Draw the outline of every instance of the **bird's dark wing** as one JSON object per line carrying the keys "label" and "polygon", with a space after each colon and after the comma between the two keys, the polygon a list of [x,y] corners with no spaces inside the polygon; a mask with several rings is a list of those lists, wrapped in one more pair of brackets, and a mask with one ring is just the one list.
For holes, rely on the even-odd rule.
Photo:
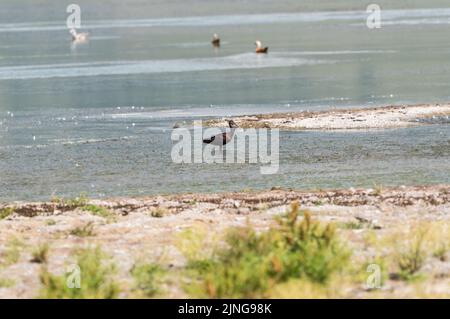
{"label": "bird's dark wing", "polygon": [[213,136],[208,139],[204,139],[203,142],[203,143],[208,144],[212,143],[215,139],[216,137],[217,136]]}

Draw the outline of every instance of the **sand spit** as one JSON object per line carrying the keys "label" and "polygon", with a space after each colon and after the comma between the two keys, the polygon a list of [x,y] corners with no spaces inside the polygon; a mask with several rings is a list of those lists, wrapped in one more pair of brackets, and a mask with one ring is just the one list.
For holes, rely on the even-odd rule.
{"label": "sand spit", "polygon": [[[0,205],[0,212],[14,211],[0,220],[0,282],[11,281],[6,285],[0,286],[0,298],[35,298],[42,287],[38,277],[43,265],[32,261],[32,252],[43,243],[49,244],[50,249],[46,266],[52,273],[63,274],[67,265],[73,261],[73,250],[82,247],[99,246],[111,257],[117,268],[117,279],[121,286],[121,298],[133,297],[133,279],[129,272],[137,261],[158,261],[168,269],[168,273],[178,276],[186,261],[182,253],[178,250],[177,242],[180,234],[187,229],[201,229],[211,234],[219,234],[231,227],[250,225],[256,229],[263,230],[274,223],[274,217],[284,213],[292,201],[299,201],[301,208],[310,209],[314,219],[346,226],[340,229],[340,234],[352,248],[354,260],[362,262],[394,249],[391,245],[383,246],[379,251],[370,246],[367,238],[388,238],[399,230],[408,231],[418,224],[436,223],[440,225],[450,225],[450,185],[435,186],[362,189],[328,190],[308,192],[282,189],[275,189],[268,191],[213,194],[191,194],[134,198],[118,198],[103,200],[91,200],[78,206],[71,202],[26,203],[20,202]],[[441,260],[432,257],[431,252],[422,269],[427,278],[417,283],[395,280],[387,280],[382,289],[375,292],[368,291],[362,283],[350,283],[336,297],[415,297],[419,296],[450,297],[450,259]],[[188,297],[178,280],[172,280],[163,289],[162,297]],[[90,224],[93,234],[83,237],[73,235],[73,229]],[[113,218],[84,209],[86,205],[105,208],[112,214]],[[399,241],[411,238],[405,235]],[[11,261],[12,251],[16,259]]]}
{"label": "sand spit", "polygon": [[[372,108],[348,109],[343,110],[337,109],[315,112],[276,113],[251,116],[234,117],[233,119],[237,124],[243,128],[277,128],[281,130],[338,130],[367,129],[385,129],[400,128],[439,123],[450,123],[450,104],[425,104],[423,105],[397,106],[388,106]],[[219,119],[206,122],[206,126],[212,126],[227,127],[226,119]]]}

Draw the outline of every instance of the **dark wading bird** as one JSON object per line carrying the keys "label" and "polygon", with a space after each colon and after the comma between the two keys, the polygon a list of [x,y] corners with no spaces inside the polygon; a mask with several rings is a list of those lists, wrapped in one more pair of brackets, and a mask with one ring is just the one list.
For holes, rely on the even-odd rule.
{"label": "dark wading bird", "polygon": [[215,34],[214,33],[213,38],[211,42],[213,46],[217,48],[218,47],[220,47],[220,39],[218,35],[219,34]]}
{"label": "dark wading bird", "polygon": [[234,135],[235,131],[235,129],[239,127],[238,126],[233,120],[227,120],[228,124],[231,129],[229,132],[224,132],[220,134],[218,134],[207,139],[203,139],[203,143],[221,146],[225,145],[231,141]]}
{"label": "dark wading bird", "polygon": [[256,53],[258,54],[262,53],[267,54],[268,52],[268,47],[262,47],[262,45],[261,41],[257,40],[255,43],[256,47]]}

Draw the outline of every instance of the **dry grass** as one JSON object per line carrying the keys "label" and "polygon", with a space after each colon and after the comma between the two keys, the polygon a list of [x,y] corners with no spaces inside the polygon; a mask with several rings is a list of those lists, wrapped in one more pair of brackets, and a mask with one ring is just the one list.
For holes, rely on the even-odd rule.
{"label": "dry grass", "polygon": [[79,237],[91,237],[95,236],[94,228],[94,224],[93,222],[89,222],[84,225],[76,227],[69,231],[70,235],[71,235]]}

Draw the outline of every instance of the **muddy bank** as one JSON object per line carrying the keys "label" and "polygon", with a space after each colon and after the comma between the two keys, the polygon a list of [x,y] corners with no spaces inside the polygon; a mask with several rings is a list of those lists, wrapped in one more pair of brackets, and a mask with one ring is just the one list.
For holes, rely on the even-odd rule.
{"label": "muddy bank", "polygon": [[[302,205],[308,206],[321,205],[330,205],[354,207],[365,205],[377,206],[382,204],[403,207],[417,205],[431,205],[436,206],[450,203],[450,186],[446,185],[431,186],[403,187],[398,188],[354,189],[327,190],[310,192],[278,188],[273,188],[269,191],[253,192],[242,192],[207,194],[189,194],[132,198],[117,198],[101,200],[86,200],[86,204],[97,205],[109,209],[119,215],[127,215],[134,212],[147,211],[158,208],[166,209],[170,214],[176,214],[197,207],[201,208],[200,212],[204,213],[214,209],[221,209],[231,213],[238,213],[256,211],[264,207],[273,207],[287,204],[293,201],[297,201]],[[62,201],[48,202],[18,202],[10,204],[0,204],[0,209],[11,208],[18,215],[28,217],[40,215],[56,215],[75,210],[81,205],[77,203],[66,202]]]}
{"label": "muddy bank", "polygon": [[[265,114],[250,116],[234,117],[232,118],[241,128],[275,128],[283,130],[341,130],[364,129],[384,129],[401,128],[422,125],[427,125],[439,123],[450,123],[450,104],[426,104],[422,105],[394,106],[388,106],[372,108],[352,109],[343,110],[339,109],[317,112],[307,112],[279,113]],[[227,127],[227,122],[223,119],[206,121],[206,126],[212,126]]]}

